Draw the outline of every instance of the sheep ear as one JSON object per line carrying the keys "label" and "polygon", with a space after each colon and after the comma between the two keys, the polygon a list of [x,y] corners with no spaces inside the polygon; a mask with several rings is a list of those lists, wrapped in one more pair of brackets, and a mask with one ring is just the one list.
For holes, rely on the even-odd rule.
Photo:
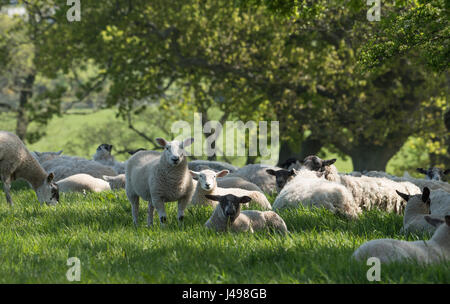
{"label": "sheep ear", "polygon": [[191,170],[189,170],[189,172],[193,178],[193,179],[197,180],[198,178],[199,173]]}
{"label": "sheep ear", "polygon": [[51,183],[53,181],[54,177],[54,173],[52,171],[47,177],[47,183]]}
{"label": "sheep ear", "polygon": [[275,177],[276,174],[274,170],[272,169],[267,169],[266,172],[267,173],[271,175],[274,175]]}
{"label": "sheep ear", "polygon": [[216,174],[216,177],[221,177],[226,176],[229,172],[229,170],[223,170],[219,172]]}
{"label": "sheep ear", "polygon": [[113,145],[108,145],[108,149],[111,153],[113,146]]}
{"label": "sheep ear", "polygon": [[331,159],[329,160],[324,160],[323,162],[323,166],[329,166],[335,163],[337,159]]}
{"label": "sheep ear", "polygon": [[422,168],[416,168],[416,171],[423,174],[427,174],[427,171]]}
{"label": "sheep ear", "polygon": [[296,176],[298,172],[296,169],[292,168],[290,171],[290,175],[292,176]]}
{"label": "sheep ear", "polygon": [[241,196],[239,203],[244,204],[250,202],[252,199],[248,196],[243,196],[242,198]]}
{"label": "sheep ear", "polygon": [[[437,227],[442,224],[444,223],[444,221],[440,219],[431,217],[430,216],[426,216],[424,217],[426,221],[430,224],[435,227]],[[447,223],[447,219],[446,217],[446,221]]]}
{"label": "sheep ear", "polygon": [[165,147],[167,145],[167,141],[163,138],[157,138],[155,139],[158,144],[162,147]]}
{"label": "sheep ear", "polygon": [[410,200],[410,195],[400,192],[396,190],[397,194],[401,197],[406,201],[408,202],[409,198]]}
{"label": "sheep ear", "polygon": [[443,171],[443,175],[446,175],[450,173],[450,169],[447,169]]}
{"label": "sheep ear", "polygon": [[185,139],[182,143],[182,148],[188,147],[189,146],[194,142],[194,138],[193,137]]}
{"label": "sheep ear", "polygon": [[430,189],[428,187],[424,187],[422,195],[422,200],[424,203],[428,201],[430,194]]}
{"label": "sheep ear", "polygon": [[205,194],[205,197],[211,200],[218,201],[219,201],[221,196],[215,195],[211,195],[207,194],[206,196]]}

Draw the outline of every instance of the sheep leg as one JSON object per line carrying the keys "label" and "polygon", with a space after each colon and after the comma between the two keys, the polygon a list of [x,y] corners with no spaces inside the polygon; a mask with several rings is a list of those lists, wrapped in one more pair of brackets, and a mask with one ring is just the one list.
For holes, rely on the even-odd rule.
{"label": "sheep leg", "polygon": [[153,221],[154,209],[155,209],[151,201],[150,203],[149,201],[148,206],[148,211],[147,226],[149,227],[153,226]]}
{"label": "sheep leg", "polygon": [[181,198],[178,202],[178,215],[177,217],[179,222],[182,222],[184,218],[184,212],[186,208],[189,201],[189,200],[184,197],[185,198]]}
{"label": "sheep leg", "polygon": [[6,201],[10,204],[8,205],[13,206],[13,202],[10,194],[10,190],[11,182],[10,178],[6,178],[2,177],[3,187],[4,193],[5,191]]}
{"label": "sheep leg", "polygon": [[162,199],[156,198],[154,199],[152,198],[153,207],[156,208],[158,215],[159,215],[160,223],[163,224],[167,221],[167,217],[165,209],[164,201]]}
{"label": "sheep leg", "polygon": [[128,195],[128,198],[131,204],[132,210],[133,223],[137,226],[138,224],[139,204],[139,196],[135,195]]}

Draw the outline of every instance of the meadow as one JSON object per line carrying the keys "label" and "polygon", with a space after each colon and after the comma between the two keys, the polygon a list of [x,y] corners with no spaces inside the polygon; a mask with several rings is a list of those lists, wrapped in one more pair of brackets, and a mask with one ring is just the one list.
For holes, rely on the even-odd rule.
{"label": "meadow", "polygon": [[[16,206],[9,208],[2,192],[0,198],[0,283],[71,283],[66,278],[66,273],[69,268],[66,264],[69,257],[78,257],[81,262],[81,283],[370,283],[365,276],[370,266],[352,261],[350,257],[353,251],[364,242],[371,239],[388,237],[409,240],[428,239],[430,235],[399,234],[402,222],[401,216],[376,210],[365,212],[359,220],[349,221],[335,215],[324,209],[307,209],[285,210],[280,212],[290,231],[288,237],[266,231],[253,234],[218,233],[205,229],[204,224],[213,210],[210,206],[188,210],[183,225],[176,221],[176,203],[168,203],[168,223],[164,228],[156,224],[151,228],[145,227],[147,206],[141,200],[140,225],[135,228],[132,222],[130,205],[123,190],[94,194],[70,193],[61,195],[60,203],[56,206],[39,205],[34,192],[16,185],[12,195]],[[450,283],[449,262],[426,267],[414,264],[381,265],[381,283]]]}

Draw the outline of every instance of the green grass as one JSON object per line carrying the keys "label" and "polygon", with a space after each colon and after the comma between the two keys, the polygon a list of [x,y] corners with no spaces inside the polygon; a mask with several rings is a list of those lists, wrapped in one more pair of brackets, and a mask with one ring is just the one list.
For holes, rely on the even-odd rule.
{"label": "green grass", "polygon": [[[135,228],[132,223],[130,205],[123,191],[94,194],[62,194],[60,204],[56,206],[39,205],[32,190],[15,190],[12,194],[15,205],[12,209],[7,205],[4,196],[0,191],[0,283],[68,283],[65,274],[69,267],[65,264],[68,257],[78,257],[81,261],[81,283],[367,283],[366,274],[369,266],[351,261],[350,256],[357,247],[367,240],[384,237],[414,240],[430,236],[398,234],[403,222],[401,216],[378,211],[365,212],[359,220],[349,221],[334,215],[323,209],[306,209],[288,210],[280,212],[291,232],[287,237],[266,232],[251,234],[218,233],[205,229],[204,224],[213,210],[208,207],[187,211],[184,225],[176,222],[176,204],[168,203],[168,225],[162,229],[157,223],[153,228],[146,228],[146,205],[141,203],[139,228]],[[449,263],[425,267],[414,264],[381,265],[381,283],[450,283]]]}

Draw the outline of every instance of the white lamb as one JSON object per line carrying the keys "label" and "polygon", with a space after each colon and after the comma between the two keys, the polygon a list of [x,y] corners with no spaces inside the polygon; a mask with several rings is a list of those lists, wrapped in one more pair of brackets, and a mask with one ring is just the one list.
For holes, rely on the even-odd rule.
{"label": "white lamb", "polygon": [[194,139],[190,138],[180,142],[176,140],[169,142],[162,138],[156,138],[156,142],[165,149],[161,156],[155,159],[153,153],[146,151],[141,151],[133,155],[127,162],[126,175],[126,194],[132,206],[132,213],[134,225],[138,224],[139,197],[148,201],[148,218],[147,222],[148,226],[152,226],[154,209],[156,208],[161,223],[165,223],[167,219],[164,202],[178,201],[178,220],[181,222],[184,216],[184,211],[187,205],[191,200],[194,190],[193,180],[188,170],[185,148],[192,144]]}
{"label": "white lamb", "polygon": [[126,181],[126,179],[125,174],[120,174],[116,176],[108,176],[104,175],[103,178],[103,179],[109,183],[111,189],[125,189]]}
{"label": "white lamb", "polygon": [[324,207],[334,213],[338,213],[350,218],[357,218],[361,212],[361,209],[354,199],[349,190],[342,185],[318,177],[316,172],[305,169],[300,169],[297,173],[293,180],[284,187],[276,198],[273,205],[273,209],[292,208],[297,208],[300,204],[306,206]]}
{"label": "white lamb", "polygon": [[188,166],[189,170],[196,171],[200,171],[206,167],[212,170],[218,171],[227,170],[230,172],[235,172],[238,168],[228,163],[224,162],[215,161],[201,160],[193,160],[188,163]]}
{"label": "white lamb", "polygon": [[399,261],[406,261],[404,262],[416,261],[421,264],[428,264],[441,262],[450,260],[450,214],[445,217],[445,221],[428,216],[424,217],[429,223],[437,228],[431,239],[427,241],[422,240],[410,242],[401,240],[389,239],[382,239],[372,240],[362,245],[353,253],[352,257],[359,261],[365,261],[370,257],[378,257],[382,263],[389,263]]}
{"label": "white lamb", "polygon": [[431,202],[430,197],[430,192],[429,188],[425,187],[422,194],[410,195],[397,191],[398,195],[404,199],[407,203],[404,214],[402,231],[415,232],[434,232],[435,228],[431,225],[424,218],[430,214],[430,206]]}
{"label": "white lamb", "polygon": [[39,202],[45,202],[50,205],[56,204],[59,200],[59,195],[58,186],[53,182],[54,176],[52,172],[48,174],[40,165],[38,161],[33,157],[20,139],[15,134],[4,131],[0,131],[0,178],[3,184],[3,188],[7,201],[11,207],[13,203],[10,193],[11,182],[17,179],[23,179],[27,181],[36,193]]}
{"label": "white lamb", "polygon": [[284,234],[288,233],[287,227],[283,219],[276,213],[272,211],[264,211],[250,210],[240,211],[241,205],[250,202],[252,198],[245,196],[240,197],[232,194],[228,194],[223,196],[219,195],[205,195],[209,200],[218,201],[218,203],[211,216],[205,224],[207,228],[222,232],[229,230],[233,232],[242,232],[247,231],[251,233],[258,230],[271,229],[277,232]]}
{"label": "white lamb", "polygon": [[58,185],[60,192],[83,192],[88,191],[95,192],[99,192],[111,190],[110,184],[106,181],[98,178],[93,177],[87,174],[76,174],[63,179],[55,183]]}
{"label": "white lamb", "polygon": [[251,164],[245,166],[230,174],[229,176],[236,176],[244,178],[246,180],[251,182],[255,184],[262,190],[267,193],[276,193],[276,181],[274,176],[267,174],[266,169],[278,170],[282,168],[273,166],[258,164]]}
{"label": "white lamb", "polygon": [[253,202],[257,204],[263,208],[267,210],[271,210],[272,208],[269,202],[264,194],[260,192],[256,191],[250,191],[238,188],[222,188],[217,186],[216,177],[222,177],[228,174],[228,170],[223,170],[217,173],[212,170],[207,169],[200,172],[195,172],[190,170],[192,177],[198,181],[194,194],[191,201],[193,205],[206,205],[215,206],[217,205],[216,201],[211,200],[207,199],[206,195],[220,195],[233,194],[237,196],[247,196],[251,198]]}

